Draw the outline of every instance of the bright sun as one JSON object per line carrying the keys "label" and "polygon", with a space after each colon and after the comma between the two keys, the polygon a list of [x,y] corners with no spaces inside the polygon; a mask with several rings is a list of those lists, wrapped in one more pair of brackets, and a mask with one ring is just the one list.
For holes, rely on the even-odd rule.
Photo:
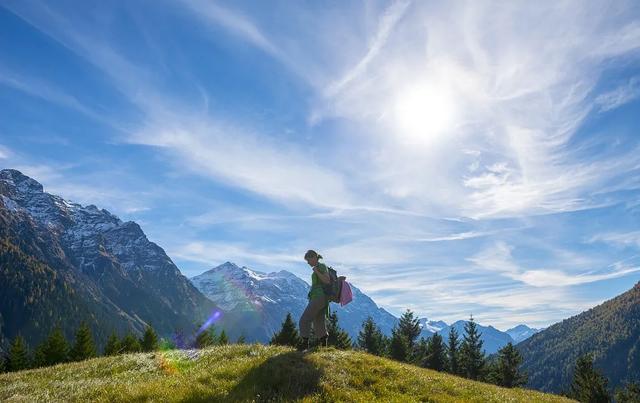
{"label": "bright sun", "polygon": [[442,137],[453,124],[455,108],[451,91],[444,87],[425,82],[421,82],[411,86],[400,92],[395,101],[395,117],[400,139],[412,145],[431,145]]}

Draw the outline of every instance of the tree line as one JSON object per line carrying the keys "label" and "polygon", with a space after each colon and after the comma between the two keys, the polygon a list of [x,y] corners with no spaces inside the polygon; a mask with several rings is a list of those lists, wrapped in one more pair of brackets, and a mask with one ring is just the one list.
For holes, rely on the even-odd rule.
{"label": "tree line", "polygon": [[[45,340],[32,351],[27,344],[23,336],[17,335],[10,344],[8,351],[4,354],[0,354],[0,373],[43,367],[74,361],[81,361],[99,356],[90,327],[84,321],[77,329],[73,343],[69,343],[65,337],[60,327],[54,328]],[[147,326],[141,337],[137,337],[131,330],[120,338],[114,330],[108,338],[101,355],[106,356],[129,353],[144,352],[182,348],[203,348],[215,345],[224,345],[230,343],[229,339],[224,329],[218,334],[216,327],[212,326],[197,333],[190,342],[186,342],[183,333],[177,329],[170,339],[159,338],[156,332],[151,326]],[[242,334],[235,342],[239,344],[245,343],[245,338]]]}
{"label": "tree line", "polygon": [[[521,387],[527,383],[527,375],[521,372],[522,357],[517,349],[510,343],[500,349],[495,355],[487,357],[483,349],[483,343],[479,329],[472,316],[465,326],[462,338],[454,328],[450,329],[446,342],[438,332],[428,338],[422,337],[418,340],[421,330],[418,318],[408,309],[393,328],[390,337],[384,335],[372,318],[368,317],[363,323],[356,340],[352,341],[347,333],[338,326],[338,318],[335,311],[330,313],[328,326],[329,338],[329,345],[341,349],[357,349],[368,353],[475,380],[510,388]],[[576,363],[572,385],[563,394],[582,402],[597,403],[607,403],[611,401],[606,378],[593,368],[592,357],[583,355]],[[295,323],[288,313],[280,331],[273,335],[270,343],[298,347],[302,341],[298,334]],[[615,401],[623,403],[640,402],[640,384],[632,382],[615,392]]]}

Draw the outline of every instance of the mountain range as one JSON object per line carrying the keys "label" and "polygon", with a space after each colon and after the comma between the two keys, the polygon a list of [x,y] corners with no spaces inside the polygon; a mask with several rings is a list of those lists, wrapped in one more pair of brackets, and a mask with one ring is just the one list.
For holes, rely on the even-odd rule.
{"label": "mountain range", "polygon": [[[307,295],[309,284],[290,272],[283,270],[277,272],[265,273],[239,266],[229,261],[190,279],[192,283],[206,296],[224,311],[220,324],[234,337],[244,333],[247,340],[265,342],[279,329],[287,313],[291,313],[294,319],[299,318],[307,304]],[[389,336],[393,327],[398,323],[398,318],[382,308],[378,307],[374,301],[355,286],[351,285],[354,297],[352,302],[343,307],[337,304],[331,304],[331,309],[337,312],[339,324],[355,341],[364,321],[371,316],[384,334]],[[509,342],[518,342],[507,332],[511,331],[521,340],[538,331],[522,325],[503,333],[491,326],[478,325],[486,353],[490,355]],[[419,336],[427,338],[438,332],[446,339],[451,328],[455,328],[461,338],[464,333],[464,326],[467,321],[461,320],[449,325],[445,322],[420,318],[419,322],[422,330]]]}
{"label": "mountain range", "polygon": [[[45,192],[41,184],[16,170],[7,169],[0,171],[0,282],[3,286],[0,302],[0,347],[7,345],[7,340],[19,334],[26,336],[32,346],[39,342],[56,326],[60,326],[70,340],[81,321],[87,322],[101,345],[113,330],[121,334],[130,330],[139,333],[149,324],[166,337],[177,330],[188,332],[207,319],[215,309],[223,313],[219,326],[224,327],[232,338],[243,334],[248,341],[266,342],[280,327],[287,313],[298,319],[307,303],[308,283],[286,270],[267,274],[228,262],[187,280],[161,247],[150,241],[136,222],[124,222],[114,215],[93,205],[84,206]],[[354,301],[344,307],[332,304],[337,311],[341,326],[355,339],[365,319],[370,315],[385,335],[389,335],[399,319],[376,304],[373,300],[352,284]],[[487,353],[491,353],[515,338],[490,326],[480,326]],[[452,324],[420,318],[421,336],[428,337],[437,332],[447,335],[450,328],[454,327],[462,334],[464,320]],[[524,326],[519,334],[535,331]]]}

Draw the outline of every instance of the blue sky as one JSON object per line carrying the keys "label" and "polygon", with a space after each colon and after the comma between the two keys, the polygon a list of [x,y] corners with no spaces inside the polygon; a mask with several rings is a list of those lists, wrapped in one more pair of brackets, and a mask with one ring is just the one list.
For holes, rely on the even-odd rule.
{"label": "blue sky", "polygon": [[640,7],[637,2],[426,2],[226,2],[156,1],[69,2],[2,1],[0,14],[0,166],[16,168],[42,182],[46,190],[77,202],[105,207],[122,218],[139,222],[150,239],[161,245],[188,277],[229,260],[261,271],[287,269],[308,280],[309,270],[301,258],[308,248],[315,249],[366,293],[395,315],[409,307],[421,316],[452,322],[473,315],[480,321],[504,329],[520,323],[543,327],[577,313],[631,288],[640,278]]}

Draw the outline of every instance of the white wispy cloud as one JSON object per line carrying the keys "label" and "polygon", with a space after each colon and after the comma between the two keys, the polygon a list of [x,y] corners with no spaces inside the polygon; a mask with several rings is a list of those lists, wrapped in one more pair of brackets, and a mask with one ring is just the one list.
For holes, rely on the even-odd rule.
{"label": "white wispy cloud", "polygon": [[[589,198],[590,192],[636,164],[638,159],[636,150],[619,157],[586,159],[575,154],[566,146],[593,107],[593,92],[607,60],[634,52],[639,46],[638,23],[629,18],[621,21],[606,13],[601,3],[592,3],[576,17],[574,3],[495,6],[484,3],[412,7],[412,12],[403,18],[401,28],[383,35],[385,47],[376,47],[375,58],[365,58],[366,69],[360,68],[345,81],[338,78],[340,97],[329,105],[320,105],[318,109],[332,112],[334,116],[353,119],[370,126],[373,121],[378,130],[370,130],[373,147],[380,147],[380,157],[370,159],[372,175],[386,195],[407,205],[419,202],[450,214],[481,218],[517,216],[579,210],[600,205]],[[425,127],[423,149],[403,147],[402,124],[394,112],[407,87],[423,85],[426,99],[452,100],[448,108],[454,118],[443,132],[430,135]],[[597,103],[626,102],[633,92],[628,88],[603,96]],[[536,25],[536,30],[516,29],[513,21]],[[429,111],[429,101],[421,112],[426,116],[441,113],[440,106]],[[613,45],[593,47],[594,43]]]}
{"label": "white wispy cloud", "polygon": [[628,246],[636,246],[640,247],[640,231],[631,231],[629,232],[609,232],[596,235],[591,238],[587,241],[591,243],[598,242],[603,242],[615,245]]}
{"label": "white wispy cloud", "polygon": [[199,0],[181,0],[180,2],[189,8],[197,18],[201,18],[212,25],[219,25],[229,32],[259,48],[271,55],[279,59],[284,59],[284,55],[277,46],[272,43],[271,40],[264,35],[254,22],[241,14],[214,2]]}
{"label": "white wispy cloud", "polygon": [[0,145],[0,159],[8,159],[12,154],[11,150],[8,148],[2,145]]}
{"label": "white wispy cloud", "polygon": [[[341,207],[350,205],[350,197],[340,175],[303,157],[304,153],[294,145],[276,143],[230,120],[204,115],[193,105],[186,105],[168,94],[159,93],[150,82],[151,73],[147,72],[142,65],[134,64],[107,43],[94,36],[81,25],[45,7],[43,12],[18,8],[12,11],[74,51],[108,75],[127,99],[144,113],[144,120],[139,129],[132,129],[125,132],[124,142],[153,146],[165,151],[192,172],[211,177],[215,180],[252,191],[270,198],[286,202],[301,202],[323,207]],[[233,27],[245,26],[221,10],[214,9]],[[325,196],[317,197],[318,188],[323,189]],[[248,35],[254,30],[247,28],[241,31]]]}
{"label": "white wispy cloud", "polygon": [[49,83],[36,78],[19,75],[0,65],[0,85],[6,86],[22,92],[31,96],[39,98],[51,103],[75,110],[87,116],[100,121],[105,121],[102,115],[98,113],[81,102],[77,98],[54,86]]}
{"label": "white wispy cloud", "polygon": [[[270,267],[286,267],[294,263],[299,263],[302,257],[298,254],[283,252],[278,253],[271,250],[261,250],[256,248],[252,248],[250,244],[238,242],[210,241],[194,241],[185,243],[172,245],[166,252],[174,259],[201,263],[203,268],[212,268],[227,261],[231,261],[241,265],[245,265],[259,269],[265,266]],[[189,273],[194,275],[200,273]]]}
{"label": "white wispy cloud", "polygon": [[640,97],[640,78],[636,77],[633,77],[626,83],[608,92],[601,94],[596,97],[595,102],[600,108],[601,111],[609,111],[617,108]]}
{"label": "white wispy cloud", "polygon": [[540,268],[530,269],[524,268],[517,264],[512,255],[512,248],[504,242],[500,241],[489,248],[467,259],[481,268],[507,277],[533,287],[542,287],[546,289],[553,287],[566,287],[622,277],[640,271],[640,267],[614,264],[597,273],[576,268],[570,273],[555,269]]}

